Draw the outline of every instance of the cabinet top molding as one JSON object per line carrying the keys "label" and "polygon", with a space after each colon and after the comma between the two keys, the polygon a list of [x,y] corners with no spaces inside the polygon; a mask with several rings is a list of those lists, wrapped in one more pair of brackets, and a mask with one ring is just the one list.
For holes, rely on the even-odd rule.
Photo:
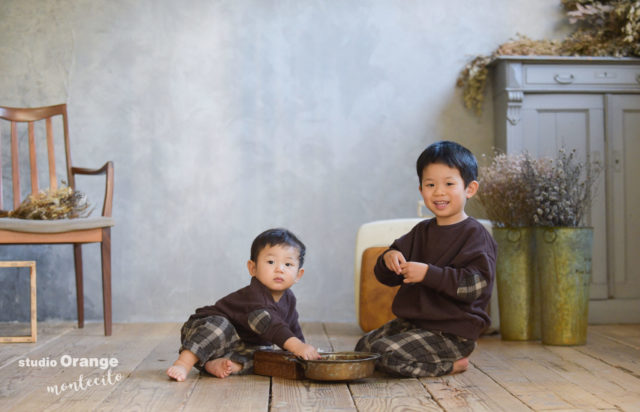
{"label": "cabinet top molding", "polygon": [[504,56],[495,60],[492,64],[494,97],[504,93],[516,91],[527,93],[577,93],[581,92],[600,93],[640,93],[640,59],[634,58],[592,57],[522,56]]}
{"label": "cabinet top molding", "polygon": [[488,66],[494,66],[502,62],[516,62],[538,64],[640,64],[640,58],[626,57],[615,57],[609,56],[605,57],[591,56],[536,56],[514,55],[506,55],[502,56],[497,56]]}

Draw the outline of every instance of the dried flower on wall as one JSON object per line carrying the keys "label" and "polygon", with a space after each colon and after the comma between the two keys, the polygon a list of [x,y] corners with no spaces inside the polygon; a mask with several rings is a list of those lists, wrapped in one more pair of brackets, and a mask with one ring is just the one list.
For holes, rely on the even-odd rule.
{"label": "dried flower on wall", "polygon": [[477,114],[481,114],[488,73],[488,65],[498,57],[507,55],[572,56],[595,56],[636,57],[640,56],[640,0],[633,1],[625,0],[561,0],[570,23],[576,25],[576,30],[563,41],[545,40],[532,40],[524,36],[519,35],[513,40],[500,45],[490,56],[478,56],[465,66],[458,77],[457,86],[463,88],[464,105],[468,108],[474,110]]}

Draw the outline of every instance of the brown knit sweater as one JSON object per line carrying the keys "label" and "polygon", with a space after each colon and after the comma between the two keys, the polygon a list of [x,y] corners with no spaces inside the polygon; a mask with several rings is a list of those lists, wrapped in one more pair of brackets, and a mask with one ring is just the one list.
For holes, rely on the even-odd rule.
{"label": "brown knit sweater", "polygon": [[214,305],[198,308],[189,320],[216,315],[226,317],[235,328],[240,338],[247,343],[257,345],[268,345],[275,344],[282,348],[286,340],[294,336],[304,341],[302,331],[298,321],[298,314],[296,310],[296,298],[291,290],[286,290],[278,302],[275,302],[269,290],[256,278],[252,276],[250,285],[228,295],[217,301]]}
{"label": "brown knit sweater", "polygon": [[420,284],[402,284],[404,278],[389,270],[384,263],[383,256],[378,259],[375,269],[375,275],[381,283],[391,286],[401,285],[392,305],[392,311],[399,318],[409,320],[420,328],[451,333],[464,338],[475,340],[490,323],[490,319],[486,311],[493,287],[497,249],[496,242],[484,227],[475,218],[469,217],[463,221],[452,225],[438,226],[435,219],[428,219],[419,223],[408,233],[393,242],[390,248],[400,251],[406,260],[429,264],[426,276]]}

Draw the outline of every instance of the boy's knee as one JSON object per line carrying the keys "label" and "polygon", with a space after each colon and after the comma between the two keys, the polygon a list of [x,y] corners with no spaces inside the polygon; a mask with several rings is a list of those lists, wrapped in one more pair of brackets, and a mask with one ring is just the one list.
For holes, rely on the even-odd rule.
{"label": "boy's knee", "polygon": [[366,335],[362,337],[361,337],[357,343],[355,347],[355,351],[367,352],[370,351],[370,347],[368,344],[367,337]]}
{"label": "boy's knee", "polygon": [[210,332],[218,336],[222,336],[229,340],[238,340],[238,336],[235,328],[231,322],[226,318],[222,316],[210,316],[203,319],[205,328]]}

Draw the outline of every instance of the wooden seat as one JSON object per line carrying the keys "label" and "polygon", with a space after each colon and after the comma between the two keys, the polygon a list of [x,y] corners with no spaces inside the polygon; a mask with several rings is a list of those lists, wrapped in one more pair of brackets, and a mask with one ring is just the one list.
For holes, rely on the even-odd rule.
{"label": "wooden seat", "polygon": [[[62,178],[72,189],[76,190],[75,175],[105,175],[105,192],[101,216],[71,219],[49,220],[30,220],[11,218],[0,218],[0,244],[73,244],[76,282],[78,327],[83,328],[84,322],[83,276],[81,245],[85,243],[100,243],[101,247],[104,326],[105,335],[110,336],[112,331],[111,284],[111,237],[110,232],[114,222],[111,216],[112,210],[114,167],[111,161],[106,162],[101,168],[95,169],[72,167],[66,104],[52,106],[35,108],[22,108],[0,107],[0,122],[0,145],[0,209],[16,209],[27,196],[42,190],[58,188],[57,166],[64,167],[64,172],[60,169]],[[2,165],[2,152],[10,147],[11,167]],[[39,173],[49,172],[46,184],[39,185]],[[30,180],[30,187],[22,189],[21,182]],[[11,183],[11,190],[4,190],[3,185],[5,181]],[[56,150],[64,150],[59,159],[56,159]],[[3,207],[5,198],[10,200],[7,207]],[[9,178],[5,179],[2,173],[10,172]],[[54,129],[61,129],[54,139]],[[20,171],[28,172],[22,177]]]}

